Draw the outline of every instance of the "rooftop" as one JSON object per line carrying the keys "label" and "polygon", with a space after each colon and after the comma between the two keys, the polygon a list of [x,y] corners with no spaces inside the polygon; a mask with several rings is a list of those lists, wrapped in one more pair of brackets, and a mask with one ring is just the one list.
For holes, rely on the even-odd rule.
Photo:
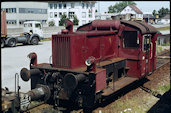
{"label": "rooftop", "polygon": [[143,18],[152,18],[150,19],[155,18],[152,14],[145,14],[144,13]]}
{"label": "rooftop", "polygon": [[130,7],[137,13],[139,14],[143,14],[143,12],[134,5],[127,5]]}
{"label": "rooftop", "polygon": [[170,14],[168,14],[161,19],[170,19]]}

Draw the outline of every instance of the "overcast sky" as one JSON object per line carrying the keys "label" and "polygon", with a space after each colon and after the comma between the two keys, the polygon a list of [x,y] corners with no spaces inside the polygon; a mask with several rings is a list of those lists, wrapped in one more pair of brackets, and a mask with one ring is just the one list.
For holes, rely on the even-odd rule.
{"label": "overcast sky", "polygon": [[[136,5],[137,4],[136,6],[143,12],[152,12],[154,9],[158,11],[159,9],[163,7],[166,8],[170,9],[170,1],[135,1]],[[95,7],[98,11],[98,4],[100,7],[100,12],[103,13],[108,11],[108,7],[111,5],[115,5],[115,3],[119,2],[117,1],[113,1],[115,2],[109,1],[97,1],[95,5]]]}

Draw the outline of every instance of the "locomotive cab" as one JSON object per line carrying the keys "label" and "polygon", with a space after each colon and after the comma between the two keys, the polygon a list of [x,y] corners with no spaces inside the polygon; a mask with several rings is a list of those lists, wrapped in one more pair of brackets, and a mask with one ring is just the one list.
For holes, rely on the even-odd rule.
{"label": "locomotive cab", "polygon": [[130,69],[127,74],[130,76],[138,78],[141,78],[153,72],[156,68],[156,52],[155,54],[156,48],[156,43],[157,35],[160,35],[156,32],[158,31],[153,27],[143,22],[136,22],[126,21],[122,20],[121,23],[125,24],[125,28],[122,33],[121,44],[122,45],[119,52],[119,56],[126,58],[127,58],[127,65]]}

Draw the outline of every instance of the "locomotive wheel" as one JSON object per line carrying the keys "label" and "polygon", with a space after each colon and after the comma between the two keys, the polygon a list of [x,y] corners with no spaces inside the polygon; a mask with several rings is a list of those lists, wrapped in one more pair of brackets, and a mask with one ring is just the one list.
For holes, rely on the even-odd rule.
{"label": "locomotive wheel", "polygon": [[5,45],[5,42],[2,38],[1,40],[1,47],[2,49]]}
{"label": "locomotive wheel", "polygon": [[38,38],[37,37],[33,37],[31,41],[31,44],[34,45],[38,45]]}
{"label": "locomotive wheel", "polygon": [[10,39],[8,42],[8,46],[13,47],[17,46],[16,45],[16,40],[14,39]]}

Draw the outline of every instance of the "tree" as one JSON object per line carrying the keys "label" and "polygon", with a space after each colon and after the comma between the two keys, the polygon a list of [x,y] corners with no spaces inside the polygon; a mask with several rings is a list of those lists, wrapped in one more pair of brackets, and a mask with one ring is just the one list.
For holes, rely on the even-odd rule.
{"label": "tree", "polygon": [[155,16],[156,18],[157,13],[156,9],[155,11],[154,9],[152,13],[154,17]]}
{"label": "tree", "polygon": [[64,23],[67,18],[67,17],[64,13],[61,17],[60,21],[59,22],[59,26],[63,26]]}
{"label": "tree", "polygon": [[79,21],[76,16],[74,16],[73,23],[73,25],[78,25]]}
{"label": "tree", "polygon": [[121,1],[123,2],[116,3],[113,7],[112,5],[108,7],[108,13],[118,13],[122,11],[126,6],[131,5],[135,5],[137,4],[133,1]]}
{"label": "tree", "polygon": [[164,8],[162,7],[163,8],[159,9],[158,13],[160,18],[164,17],[165,16],[170,13],[169,9],[168,8]]}
{"label": "tree", "polygon": [[48,22],[49,27],[51,27],[55,26],[55,22],[53,20]]}

